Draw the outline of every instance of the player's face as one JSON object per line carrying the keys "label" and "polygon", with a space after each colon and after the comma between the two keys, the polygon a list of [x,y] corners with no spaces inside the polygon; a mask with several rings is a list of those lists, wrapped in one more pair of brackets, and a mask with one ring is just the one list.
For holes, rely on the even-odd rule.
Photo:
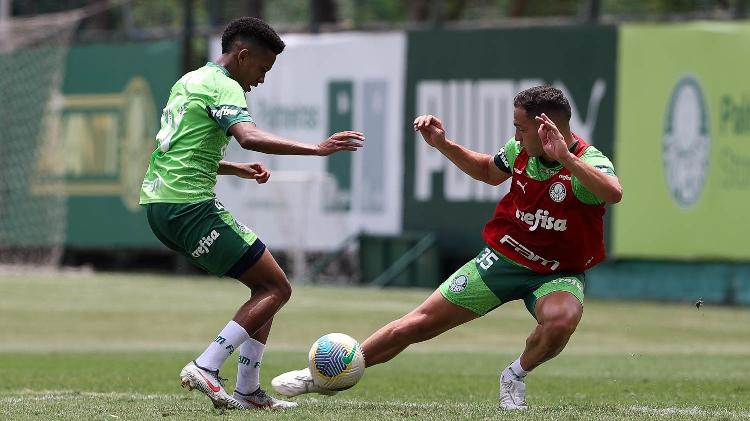
{"label": "player's face", "polygon": [[528,155],[534,157],[541,156],[543,152],[542,144],[537,132],[539,124],[535,121],[534,116],[530,117],[522,107],[516,107],[514,110],[514,115],[513,122],[516,129],[515,132],[515,139],[520,142],[521,147],[525,149]]}
{"label": "player's face", "polygon": [[239,82],[243,89],[247,92],[265,81],[265,74],[270,71],[276,60],[276,55],[270,49],[253,44],[250,44],[247,49],[243,49],[238,54]]}

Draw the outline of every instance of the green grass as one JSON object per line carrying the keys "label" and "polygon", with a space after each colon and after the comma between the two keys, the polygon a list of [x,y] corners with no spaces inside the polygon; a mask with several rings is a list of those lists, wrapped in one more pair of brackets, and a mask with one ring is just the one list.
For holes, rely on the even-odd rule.
{"label": "green grass", "polygon": [[[520,303],[511,303],[482,318],[428,342],[414,346],[387,364],[370,368],[358,386],[334,397],[302,396],[300,408],[284,412],[215,412],[206,398],[196,392],[188,393],[179,387],[179,369],[202,350],[246,298],[247,290],[233,281],[208,278],[180,278],[134,275],[0,275],[0,419],[150,420],[155,419],[367,419],[530,419],[534,420],[603,419],[750,419],[750,309],[706,306],[698,310],[692,305],[587,301],[583,321],[564,354],[536,369],[527,381],[531,410],[521,414],[500,412],[497,408],[497,374],[518,355],[534,322]],[[412,309],[431,292],[423,290],[390,290],[297,286],[291,301],[276,318],[263,363],[262,382],[267,387],[273,375],[305,365],[308,345],[325,332],[342,331],[362,340],[378,327]],[[223,369],[224,376],[233,377],[236,363],[230,360]]]}

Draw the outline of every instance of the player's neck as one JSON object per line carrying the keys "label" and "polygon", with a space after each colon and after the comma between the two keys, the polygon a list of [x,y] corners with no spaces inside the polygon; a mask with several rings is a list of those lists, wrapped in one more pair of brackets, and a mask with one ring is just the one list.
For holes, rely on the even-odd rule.
{"label": "player's neck", "polygon": [[231,78],[236,80],[235,75],[235,69],[233,65],[234,61],[232,60],[232,56],[228,54],[223,54],[214,62],[223,67],[228,71]]}

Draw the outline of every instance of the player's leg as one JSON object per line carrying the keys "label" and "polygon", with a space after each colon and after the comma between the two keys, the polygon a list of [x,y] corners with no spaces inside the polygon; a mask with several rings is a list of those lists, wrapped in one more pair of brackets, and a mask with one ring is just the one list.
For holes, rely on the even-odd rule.
{"label": "player's leg", "polygon": [[524,351],[520,357],[520,365],[528,372],[544,362],[558,355],[565,347],[581,319],[583,312],[583,307],[579,300],[568,292],[558,291],[545,296],[537,301],[535,309],[538,325],[527,339]]}
{"label": "player's leg", "polygon": [[466,322],[482,316],[510,299],[497,298],[512,295],[512,288],[507,288],[508,282],[502,287],[492,288],[501,279],[507,279],[517,269],[499,258],[490,248],[484,248],[475,259],[470,260],[450,276],[440,286],[425,302],[403,317],[393,321],[377,331],[363,342],[362,347],[367,366],[387,362],[410,345],[430,339]]}
{"label": "player's leg", "polygon": [[263,244],[252,231],[239,222],[216,200],[188,204],[149,204],[148,215],[152,229],[160,240],[169,242],[170,247],[176,247],[196,264],[212,274],[236,278],[251,288],[252,294],[250,298],[197,358],[186,365],[181,372],[180,376],[183,387],[199,389],[208,396],[217,407],[241,408],[245,407],[224,390],[223,381],[219,376],[219,369],[232,352],[251,338],[251,333],[264,341],[251,342],[251,348],[261,356],[268,333],[261,330],[266,324],[270,330],[269,322],[281,306],[289,299],[291,288],[285,276]]}
{"label": "player's leg", "polygon": [[500,406],[505,409],[526,409],[524,378],[529,372],[544,362],[558,355],[565,347],[581,319],[583,312],[583,274],[574,274],[569,276],[552,275],[541,278],[544,283],[525,297],[527,307],[537,320],[538,325],[527,339],[525,348],[522,354],[502,372],[500,379]]}
{"label": "player's leg", "polygon": [[[241,409],[278,408],[291,408],[297,406],[297,403],[288,402],[271,397],[260,387],[259,377],[262,358],[274,315],[289,300],[291,293],[291,287],[285,275],[268,250],[264,250],[258,260],[250,265],[253,259],[248,259],[247,268],[238,279],[251,289],[251,298],[239,308],[223,332],[236,328],[239,333],[250,334],[246,337],[242,335],[219,335],[229,340],[222,344],[223,348],[210,345],[197,361],[206,357],[211,361],[218,356],[221,358],[219,365],[231,354],[233,349],[240,348],[236,388],[228,407]],[[237,264],[233,270],[237,271]]]}
{"label": "player's leg", "polygon": [[246,270],[238,279],[251,289],[250,299],[241,306],[235,314],[233,320],[243,327],[255,340],[265,343],[269,333],[273,317],[278,311],[290,298],[292,291],[291,286],[284,273],[268,250],[265,250],[259,260],[251,267]]}
{"label": "player's leg", "polygon": [[[446,331],[483,315],[500,305],[501,301],[497,297],[487,286],[481,274],[486,272],[478,267],[478,258],[469,261],[452,275],[432,294],[420,305],[406,315],[389,323],[376,331],[361,344],[367,367],[388,361],[412,344],[430,339]],[[276,391],[286,396],[294,396],[305,393],[314,393],[331,394],[335,393],[321,388],[314,384],[309,369],[302,369],[281,374],[272,380],[272,385]]]}
{"label": "player's leg", "polygon": [[270,320],[254,334],[252,334],[250,339],[242,344],[239,349],[237,379],[233,396],[239,402],[243,405],[245,409],[256,409],[265,408],[269,409],[290,408],[297,407],[296,403],[281,400],[268,395],[260,386],[259,377],[262,358],[266,343],[272,324],[272,320]]}
{"label": "player's leg", "polygon": [[443,295],[440,290],[436,290],[421,305],[402,317],[387,324],[368,337],[362,344],[362,348],[367,367],[389,361],[412,344],[428,340],[437,336],[453,328],[479,317],[477,313],[450,302]]}
{"label": "player's leg", "polygon": [[[443,296],[440,291],[436,290],[421,305],[402,317],[389,323],[375,332],[362,343],[362,349],[367,367],[388,361],[412,344],[430,339],[452,328],[479,317],[476,313],[452,303]],[[332,395],[336,393],[317,386],[313,381],[309,368],[284,373],[272,379],[272,385],[275,391],[285,396],[291,397],[306,393],[318,393],[326,395]]]}
{"label": "player's leg", "polygon": [[272,320],[262,327],[245,342],[240,346],[239,351],[237,371],[237,380],[235,384],[235,397],[247,396],[258,390],[260,386],[260,369],[266,342],[269,334],[272,323]]}
{"label": "player's leg", "polygon": [[248,340],[240,345],[238,363],[237,380],[233,397],[239,401],[245,409],[266,408],[275,409],[297,407],[296,403],[289,402],[270,397],[260,386],[260,370],[262,358],[275,314],[287,302],[291,295],[291,287],[284,273],[270,253],[266,250],[258,262],[243,273],[239,280],[250,288],[252,292],[250,299],[238,309],[233,320],[242,326],[248,332],[253,332]]}

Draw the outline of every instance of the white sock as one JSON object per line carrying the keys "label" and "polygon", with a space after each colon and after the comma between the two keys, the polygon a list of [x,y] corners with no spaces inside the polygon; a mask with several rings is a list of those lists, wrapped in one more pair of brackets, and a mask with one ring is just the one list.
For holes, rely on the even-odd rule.
{"label": "white sock", "polygon": [[524,370],[521,366],[520,359],[520,355],[515,361],[508,366],[508,367],[513,375],[514,374],[518,379],[522,379],[528,374],[530,370],[528,371]]}
{"label": "white sock", "polygon": [[197,365],[209,370],[218,370],[223,363],[236,348],[249,339],[249,335],[244,328],[234,321],[232,319],[219,334],[217,337],[195,361]]}
{"label": "white sock", "polygon": [[235,390],[246,395],[255,391],[260,387],[259,376],[262,357],[266,346],[254,339],[250,338],[240,346],[240,350],[238,364],[237,380]]}

